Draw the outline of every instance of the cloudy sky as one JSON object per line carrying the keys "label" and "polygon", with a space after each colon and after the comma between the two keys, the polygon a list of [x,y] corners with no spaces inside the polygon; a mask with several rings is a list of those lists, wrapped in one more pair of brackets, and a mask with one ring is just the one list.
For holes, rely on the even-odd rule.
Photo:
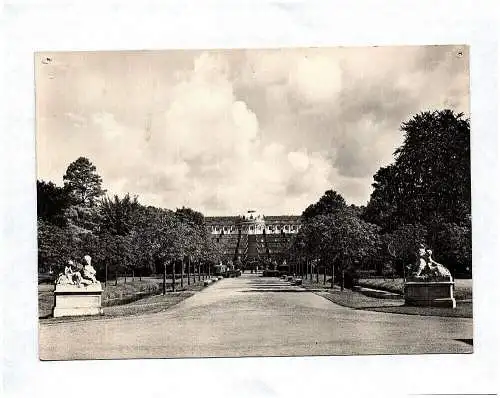
{"label": "cloudy sky", "polygon": [[88,157],[95,165],[109,194],[138,194],[140,203],[175,209],[184,205],[201,211],[206,215],[233,215],[254,207],[267,215],[300,214],[307,205],[316,201],[326,189],[338,190],[349,203],[366,204],[371,192],[372,177],[378,168],[391,162],[394,149],[402,143],[400,124],[419,111],[449,108],[469,114],[469,62],[467,49],[460,46],[429,46],[425,47],[390,47],[311,49],[59,53],[40,53],[35,56],[37,120],[37,159],[39,179],[50,180],[60,185],[67,166],[80,156]]}

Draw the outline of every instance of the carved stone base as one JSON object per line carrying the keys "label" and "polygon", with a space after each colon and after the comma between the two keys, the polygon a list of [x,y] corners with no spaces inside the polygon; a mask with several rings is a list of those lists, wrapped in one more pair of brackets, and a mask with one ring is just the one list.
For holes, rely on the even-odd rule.
{"label": "carved stone base", "polygon": [[53,317],[74,316],[97,315],[103,314],[101,299],[103,289],[100,283],[96,283],[89,285],[80,287],[73,285],[57,285],[54,292],[55,304],[53,310]]}
{"label": "carved stone base", "polygon": [[454,282],[450,280],[420,281],[412,281],[414,280],[405,282],[404,292],[405,302],[406,305],[421,306],[456,308],[456,301],[453,296],[453,292]]}

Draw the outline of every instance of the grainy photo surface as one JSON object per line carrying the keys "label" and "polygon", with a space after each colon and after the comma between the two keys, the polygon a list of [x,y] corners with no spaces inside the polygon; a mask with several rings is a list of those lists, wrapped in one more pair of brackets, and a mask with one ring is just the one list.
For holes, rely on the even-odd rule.
{"label": "grainy photo surface", "polygon": [[81,52],[44,52],[35,54],[37,177],[39,348],[41,360],[450,353],[473,352],[470,139],[469,106],[469,48],[463,45],[427,46]]}

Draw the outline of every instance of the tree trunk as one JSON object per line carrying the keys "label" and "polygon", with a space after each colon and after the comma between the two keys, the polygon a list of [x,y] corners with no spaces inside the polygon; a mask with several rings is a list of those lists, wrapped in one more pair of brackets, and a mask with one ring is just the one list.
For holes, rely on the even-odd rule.
{"label": "tree trunk", "polygon": [[326,275],[327,269],[326,271],[326,267],[323,263],[323,272],[324,270],[323,279],[323,284],[326,285]]}
{"label": "tree trunk", "polygon": [[181,288],[185,287],[184,286],[184,256],[181,261]]}
{"label": "tree trunk", "polygon": [[335,272],[334,265],[334,261],[331,261],[331,287],[333,290],[334,286],[334,270]]}
{"label": "tree trunk", "polygon": [[166,267],[166,262],[164,262],[164,266],[163,279],[163,295],[167,294],[166,293],[166,272],[167,274]]}
{"label": "tree trunk", "polygon": [[176,281],[175,276],[175,261],[172,261],[172,291],[175,292],[175,285]]}
{"label": "tree trunk", "polygon": [[317,261],[316,264],[316,283],[319,283],[319,269]]}
{"label": "tree trunk", "polygon": [[132,280],[134,283],[135,279],[135,272],[133,268],[132,273]]}
{"label": "tree trunk", "polygon": [[190,279],[190,271],[191,263],[190,256],[188,256],[187,271],[187,280],[188,286],[189,286],[191,282]]}
{"label": "tree trunk", "polygon": [[115,273],[115,286],[117,286],[118,282],[118,276],[116,271]]}
{"label": "tree trunk", "polygon": [[107,287],[108,275],[108,266],[106,261],[105,268],[105,287]]}
{"label": "tree trunk", "polygon": [[344,291],[344,282],[345,272],[344,267],[342,267],[341,276],[341,291]]}
{"label": "tree trunk", "polygon": [[198,282],[202,281],[201,280],[201,277],[200,264],[201,263],[197,262],[197,265],[196,265],[198,273]]}

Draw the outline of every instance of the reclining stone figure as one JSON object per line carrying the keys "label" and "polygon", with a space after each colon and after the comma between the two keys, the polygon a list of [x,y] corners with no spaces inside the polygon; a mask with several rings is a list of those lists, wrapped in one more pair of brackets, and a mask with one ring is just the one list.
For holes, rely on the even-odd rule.
{"label": "reclining stone figure", "polygon": [[85,265],[79,267],[83,274],[83,278],[81,272],[74,270],[75,264],[72,260],[69,260],[67,265],[65,266],[64,273],[59,274],[57,279],[56,284],[61,285],[75,285],[79,287],[88,285],[93,284],[98,282],[96,278],[96,270],[92,267],[91,262],[91,257],[88,255],[84,256]]}
{"label": "reclining stone figure", "polygon": [[69,260],[67,265],[65,266],[64,271],[63,273],[59,274],[56,284],[66,285],[67,284],[75,285],[80,286],[82,282],[82,277],[79,271],[72,270],[75,265],[73,261]]}

